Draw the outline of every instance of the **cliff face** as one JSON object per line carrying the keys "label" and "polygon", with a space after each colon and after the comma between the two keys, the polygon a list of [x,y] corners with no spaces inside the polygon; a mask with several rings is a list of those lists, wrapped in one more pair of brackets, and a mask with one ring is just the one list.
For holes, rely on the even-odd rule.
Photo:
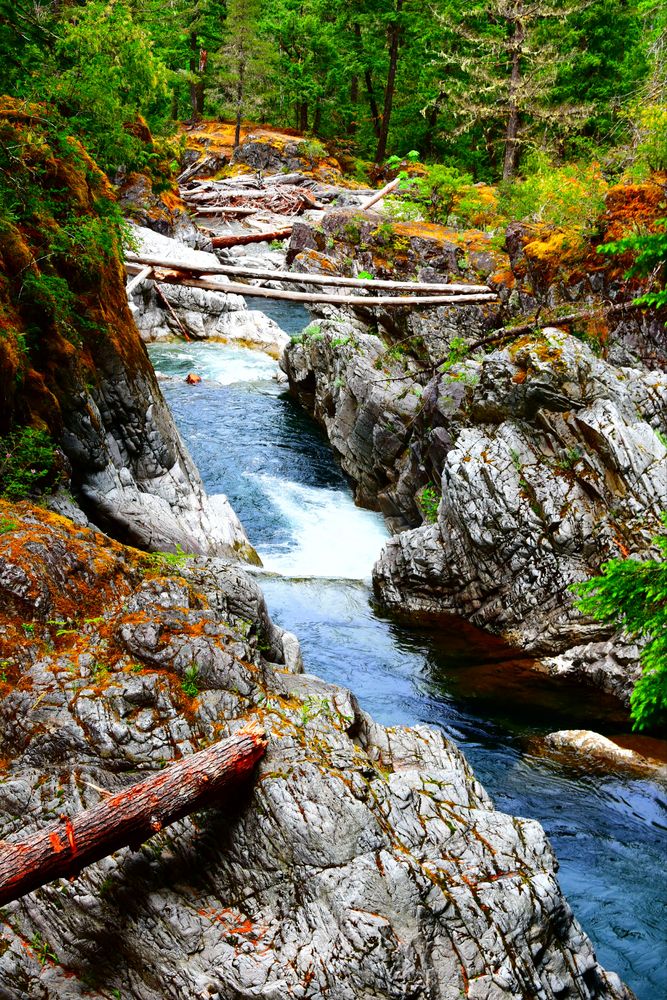
{"label": "cliff face", "polygon": [[412,1000],[513,1000],[555,997],[565,1000],[631,1000],[618,978],[602,969],[557,884],[555,859],[539,824],[497,812],[454,744],[425,727],[384,729],[362,712],[352,693],[302,673],[295,639],[271,625],[258,587],[237,568],[201,558],[175,566],[122,546],[41,509],[0,504],[0,838],[21,839],[57,815],[74,813],[98,802],[104,790],[119,791],[145,775],[226,735],[242,721],[258,720],[271,739],[254,785],[225,816],[215,809],[180,821],[134,852],[126,848],[86,869],[71,882],[53,883],[3,908],[0,923],[0,996],[3,1000],[130,997],[140,1000],[279,997]]}
{"label": "cliff face", "polygon": [[[374,571],[375,593],[395,612],[413,614],[457,613],[531,652],[548,672],[574,674],[627,700],[639,668],[637,648],[607,628],[585,621],[575,609],[568,585],[594,574],[605,560],[629,554],[647,556],[667,502],[667,452],[662,435],[667,425],[664,317],[628,310],[602,312],[603,298],[619,306],[638,294],[637,286],[622,279],[629,262],[606,261],[590,247],[578,247],[576,256],[563,256],[561,235],[519,226],[509,227],[505,251],[494,248],[485,233],[458,233],[441,226],[383,223],[371,214],[338,211],[324,218],[322,234],[304,225],[294,231],[293,265],[305,271],[350,271],[355,260],[379,276],[448,281],[486,281],[498,292],[499,304],[397,310],[362,309],[363,323],[344,314],[314,324],[286,350],[284,364],[293,392],[322,425],[356,487],[358,502],[382,510],[396,534],[386,547]],[[647,185],[610,192],[604,226],[609,238],[621,235],[620,221],[639,199],[646,221],[659,210],[661,187]],[[588,311],[574,326],[541,328],[534,318],[537,308],[560,315]],[[525,328],[495,343],[486,343],[498,327],[511,323]],[[485,341],[467,357],[461,347]]]}
{"label": "cliff face", "polygon": [[25,423],[48,430],[71,463],[71,485],[77,500],[92,521],[118,537],[149,548],[173,550],[178,543],[187,551],[236,556],[254,555],[241,526],[224,498],[211,504],[165,404],[127,304],[119,240],[119,216],[106,180],[75,140],[61,134],[41,118],[37,110],[21,108],[4,98],[0,108],[0,130],[3,142],[1,170],[3,204],[0,251],[0,433]]}

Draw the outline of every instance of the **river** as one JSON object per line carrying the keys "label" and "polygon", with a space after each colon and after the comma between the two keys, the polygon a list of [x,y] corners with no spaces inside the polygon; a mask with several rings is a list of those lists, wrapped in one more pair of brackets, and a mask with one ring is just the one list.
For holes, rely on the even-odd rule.
{"label": "river", "polygon": [[[226,345],[203,343],[150,345],[149,352],[157,372],[180,377],[162,380],[162,389],[210,493],[226,493],[264,563],[261,582],[273,620],[300,636],[307,671],[354,690],[364,708],[383,724],[428,724],[440,728],[461,747],[500,810],[537,819],[544,825],[560,861],[560,882],[576,914],[593,941],[601,964],[619,973],[641,1000],[667,999],[667,880],[664,875],[667,852],[667,795],[664,786],[647,780],[593,771],[542,755],[540,737],[554,729],[587,727],[613,733],[620,723],[612,705],[601,706],[600,699],[554,686],[533,674],[500,644],[458,621],[438,632],[406,628],[387,618],[374,605],[369,584],[371,569],[387,535],[381,516],[354,506],[350,488],[323,434],[274,380],[278,365],[263,354]],[[308,323],[308,315],[300,308],[260,305],[289,333]],[[185,385],[182,378],[193,370],[205,380],[198,386]]]}

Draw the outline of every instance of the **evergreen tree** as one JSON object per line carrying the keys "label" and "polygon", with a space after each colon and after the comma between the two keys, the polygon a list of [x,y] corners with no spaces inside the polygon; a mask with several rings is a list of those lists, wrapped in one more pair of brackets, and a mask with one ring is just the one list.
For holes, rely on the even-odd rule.
{"label": "evergreen tree", "polygon": [[438,15],[445,32],[445,46],[442,52],[443,91],[455,110],[461,132],[481,123],[492,124],[492,129],[487,134],[487,142],[500,142],[503,150],[502,178],[509,181],[516,172],[520,149],[537,126],[543,130],[557,120],[580,118],[582,113],[576,108],[554,107],[548,100],[560,58],[554,38],[571,20],[578,8],[559,0],[479,0],[471,5],[458,0],[452,7],[444,4]]}
{"label": "evergreen tree", "polygon": [[264,101],[274,62],[274,50],[270,43],[260,35],[260,22],[262,11],[261,0],[228,0],[224,42],[215,59],[219,91],[233,110],[235,125],[234,147],[239,145],[242,119],[258,109]]}

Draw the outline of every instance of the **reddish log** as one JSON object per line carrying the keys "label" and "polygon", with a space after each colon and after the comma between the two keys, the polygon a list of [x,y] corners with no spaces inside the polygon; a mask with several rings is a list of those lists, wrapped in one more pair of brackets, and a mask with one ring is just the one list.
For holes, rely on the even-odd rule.
{"label": "reddish log", "polygon": [[16,843],[4,843],[0,849],[0,907],[57,878],[77,876],[83,868],[128,845],[135,849],[166,826],[198,809],[219,802],[221,795],[233,803],[231,792],[250,776],[256,763],[265,754],[267,739],[261,728],[250,725],[205,750],[183,759],[147,779],[105,799],[97,805],[73,818],[62,815],[60,821],[34,833],[29,840]]}
{"label": "reddish log", "polygon": [[224,248],[249,244],[267,241],[282,240],[290,236],[292,231],[292,226],[269,232],[213,237],[211,241],[214,248]]}

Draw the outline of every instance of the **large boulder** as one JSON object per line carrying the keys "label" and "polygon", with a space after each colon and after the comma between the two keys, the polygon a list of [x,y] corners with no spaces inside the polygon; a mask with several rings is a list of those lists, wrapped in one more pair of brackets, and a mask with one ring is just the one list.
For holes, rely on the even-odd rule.
{"label": "large boulder", "polygon": [[423,1000],[558,998],[562,1000],[632,1000],[616,975],[604,971],[557,885],[555,858],[539,824],[497,812],[455,745],[427,727],[383,729],[363,713],[350,692],[301,673],[294,640],[270,623],[260,591],[239,569],[201,558],[178,566],[137,553],[40,510],[0,504],[0,515],[13,526],[0,537],[0,756],[0,837],[19,841],[60,815],[71,815],[225,735],[247,720],[257,720],[269,734],[269,749],[252,786],[229,807],[187,817],[134,851],[124,847],[67,882],[54,882],[4,907],[0,970],[2,1000],[131,997],[135,1000],[277,998]]}

